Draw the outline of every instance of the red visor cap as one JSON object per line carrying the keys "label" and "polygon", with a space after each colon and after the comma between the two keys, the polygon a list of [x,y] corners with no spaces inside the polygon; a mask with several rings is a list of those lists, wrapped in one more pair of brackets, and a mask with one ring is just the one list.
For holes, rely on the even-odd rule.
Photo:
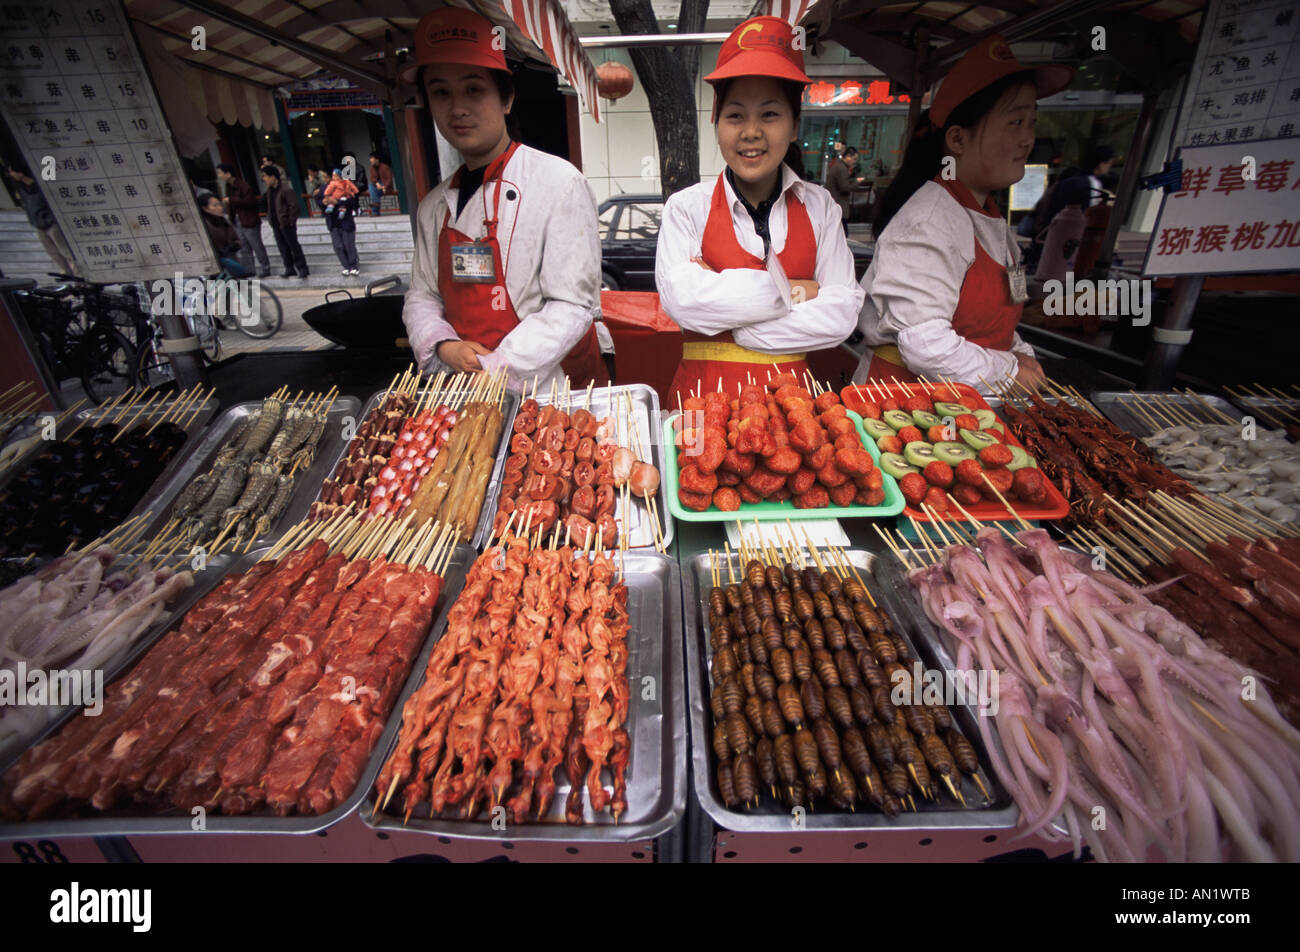
{"label": "red visor cap", "polygon": [[937,128],[943,128],[952,112],[963,101],[1008,75],[1024,71],[1034,72],[1038,98],[1049,96],[1068,87],[1074,76],[1074,67],[1062,65],[1043,65],[1028,67],[1018,62],[1005,39],[999,35],[992,35],[971,49],[958,61],[944,80],[932,101],[930,112],[931,123]]}
{"label": "red visor cap", "polygon": [[443,8],[422,16],[415,29],[414,61],[402,70],[402,80],[408,83],[414,82],[419,66],[447,63],[509,71],[505,56],[505,38],[504,29],[495,28],[491,21],[471,11],[457,8]]}
{"label": "red visor cap", "polygon": [[749,19],[737,26],[724,42],[720,50],[715,70],[705,77],[705,81],[714,85],[715,91],[713,117],[716,122],[719,105],[716,92],[723,81],[742,76],[769,76],[784,81],[806,84],[812,82],[805,72],[803,51],[795,46],[795,33],[790,24],[778,17],[761,16]]}

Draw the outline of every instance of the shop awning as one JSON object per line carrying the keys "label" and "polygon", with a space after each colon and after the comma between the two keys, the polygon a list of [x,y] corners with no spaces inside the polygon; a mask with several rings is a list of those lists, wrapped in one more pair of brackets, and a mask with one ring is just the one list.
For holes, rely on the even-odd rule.
{"label": "shop awning", "polygon": [[[897,83],[910,88],[918,66],[923,84],[928,87],[964,52],[992,31],[1003,34],[1011,43],[1031,40],[1064,44],[1082,56],[1097,55],[1091,46],[1093,27],[1103,26],[1109,31],[1106,52],[1137,75],[1169,71],[1170,65],[1183,59],[1190,63],[1207,0],[995,0],[988,3],[936,2],[899,2],[895,0],[815,0],[800,21],[815,38],[834,41],[878,68]],[[801,0],[767,0],[775,16]],[[933,44],[918,64],[915,53],[921,44]]]}
{"label": "shop awning", "polygon": [[[398,0],[274,0],[125,0],[129,17],[162,33],[163,46],[200,72],[208,118],[214,120],[274,128],[274,88],[324,72],[347,78],[386,99],[391,98],[393,68],[384,61],[413,43],[412,31],[420,16],[435,7]],[[570,83],[595,117],[599,112],[595,70],[580,44],[559,0],[451,0],[446,5],[472,9],[505,28],[510,49],[534,63],[552,66]],[[202,49],[195,49],[195,26],[203,26]]]}

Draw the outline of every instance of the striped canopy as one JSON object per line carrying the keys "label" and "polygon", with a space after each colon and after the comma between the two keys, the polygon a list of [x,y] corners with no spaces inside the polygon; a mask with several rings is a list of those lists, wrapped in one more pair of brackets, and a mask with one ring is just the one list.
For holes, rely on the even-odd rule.
{"label": "striped canopy", "polygon": [[[209,120],[275,129],[273,90],[324,71],[341,75],[374,89],[391,85],[382,58],[388,32],[394,50],[413,45],[413,26],[436,4],[384,0],[124,0],[129,18],[159,32],[164,47],[191,67],[192,99],[205,103]],[[449,0],[448,5],[472,9],[505,28],[511,49],[528,60],[557,68],[598,120],[595,70],[581,45],[558,0]],[[195,26],[203,26],[205,49],[194,50]]]}

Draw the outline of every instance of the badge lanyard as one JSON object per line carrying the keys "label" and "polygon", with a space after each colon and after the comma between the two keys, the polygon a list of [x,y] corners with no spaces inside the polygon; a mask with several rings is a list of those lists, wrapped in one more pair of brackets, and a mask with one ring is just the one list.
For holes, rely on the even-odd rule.
{"label": "badge lanyard", "polygon": [[[502,186],[499,178],[504,169],[504,162],[491,178],[485,180],[481,187],[482,191],[485,237],[481,240],[453,243],[450,247],[452,281],[459,283],[491,283],[496,282],[494,246]],[[491,219],[489,219],[486,197],[486,189],[492,182],[496,183]]]}
{"label": "badge lanyard", "polygon": [[1014,303],[1023,304],[1029,300],[1025,267],[1018,262],[1011,231],[1007,228],[1005,234],[1008,253],[1008,262],[1005,268],[1011,297]]}

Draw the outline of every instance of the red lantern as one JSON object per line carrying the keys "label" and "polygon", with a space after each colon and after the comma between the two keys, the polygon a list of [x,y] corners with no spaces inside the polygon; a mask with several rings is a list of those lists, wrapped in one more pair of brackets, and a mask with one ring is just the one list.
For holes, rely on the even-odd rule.
{"label": "red lantern", "polygon": [[633,89],[634,79],[631,69],[623,63],[615,61],[610,61],[602,64],[597,68],[598,92],[601,97],[610,100],[617,100],[624,97]]}

